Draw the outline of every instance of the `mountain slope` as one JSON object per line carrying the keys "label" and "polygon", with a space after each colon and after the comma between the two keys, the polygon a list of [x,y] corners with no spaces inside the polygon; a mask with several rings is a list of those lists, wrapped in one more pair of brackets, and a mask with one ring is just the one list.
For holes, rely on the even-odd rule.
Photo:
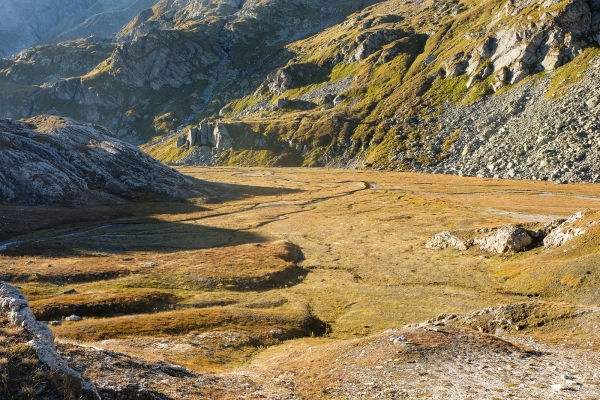
{"label": "mountain slope", "polygon": [[0,29],[0,56],[5,57],[9,56],[31,46],[42,43],[57,43],[61,41],[86,37],[93,35],[108,37],[116,33],[121,29],[122,25],[130,20],[139,12],[154,5],[157,1],[149,0],[55,0],[48,1],[35,0],[5,0],[0,5],[0,12],[5,16],[3,25]]}
{"label": "mountain slope", "polygon": [[[264,79],[263,74],[287,59],[288,54],[282,47],[292,41],[316,32],[341,21],[349,14],[373,2],[356,0],[329,2],[309,0],[297,1],[279,0],[236,2],[218,0],[213,2],[195,1],[161,2],[151,9],[141,13],[119,33],[121,43],[108,59],[83,75],[71,74],[61,82],[47,81],[41,73],[36,83],[15,79],[10,64],[1,73],[8,78],[0,80],[9,86],[3,92],[2,108],[4,117],[18,117],[46,112],[102,124],[133,143],[141,143],[157,135],[161,135],[201,117],[213,116],[231,97],[244,95]],[[28,85],[24,89],[14,85]]]}
{"label": "mountain slope", "polygon": [[[379,2],[263,1],[162,1],[138,15],[118,33],[119,43],[106,43],[102,54],[94,44],[82,53],[108,57],[81,75],[82,68],[51,77],[43,68],[39,53],[52,53],[52,47],[27,52],[17,63],[4,61],[0,75],[0,108],[5,118],[50,113],[104,125],[129,142],[145,145],[144,150],[162,161],[190,165],[276,165],[333,166],[407,170],[564,181],[594,181],[598,178],[595,109],[600,90],[594,78],[600,25],[600,2],[583,0],[487,0],[483,2],[468,0],[404,2],[397,0]],[[15,73],[25,65],[30,74]],[[503,139],[514,134],[511,144]]]}
{"label": "mountain slope", "polygon": [[[346,22],[311,38],[294,43],[286,48],[297,57],[270,74],[254,93],[223,108],[218,124],[233,133],[234,149],[221,155],[220,163],[252,164],[243,150],[259,147],[264,135],[274,131],[282,133],[272,147],[268,163],[279,164],[289,162],[316,165],[357,166],[487,176],[546,179],[562,181],[594,181],[599,178],[597,149],[593,146],[597,135],[595,109],[600,91],[595,76],[598,4],[586,1],[508,2],[424,2],[417,6],[388,1],[349,18]],[[247,145],[248,132],[254,132],[258,139]],[[161,157],[160,145],[147,150]],[[185,162],[196,161],[187,156]],[[506,140],[509,131],[513,137]]]}

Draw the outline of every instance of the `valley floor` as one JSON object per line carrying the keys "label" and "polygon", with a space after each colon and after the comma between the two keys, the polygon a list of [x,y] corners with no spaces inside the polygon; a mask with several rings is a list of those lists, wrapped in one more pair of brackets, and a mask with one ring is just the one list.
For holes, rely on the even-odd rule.
{"label": "valley floor", "polygon": [[[86,373],[108,398],[128,390],[147,390],[168,398],[508,398],[596,398],[600,397],[598,307],[600,300],[599,248],[595,235],[549,251],[534,249],[514,255],[490,255],[477,249],[432,251],[424,247],[426,239],[443,230],[474,229],[523,222],[548,222],[587,208],[600,208],[600,189],[594,184],[559,185],[537,181],[516,181],[405,173],[314,169],[189,168],[179,170],[200,180],[215,195],[183,202],[136,203],[81,210],[0,205],[5,240],[0,243],[0,278],[21,287],[39,319],[61,321],[54,329],[63,354],[76,366],[88,363]],[[479,324],[479,315],[410,326],[442,314],[464,314],[508,304],[518,304],[516,311],[500,309],[511,327]],[[74,323],[61,319],[74,313],[84,318]]]}

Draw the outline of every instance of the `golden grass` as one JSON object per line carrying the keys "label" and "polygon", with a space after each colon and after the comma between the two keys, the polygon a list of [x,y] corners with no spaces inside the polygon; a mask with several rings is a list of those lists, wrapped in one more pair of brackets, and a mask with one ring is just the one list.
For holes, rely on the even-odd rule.
{"label": "golden grass", "polygon": [[167,308],[176,303],[177,297],[173,294],[151,289],[130,289],[128,290],[92,292],[64,295],[31,302],[30,305],[34,314],[38,320],[47,321],[53,319],[59,319],[75,314],[81,316],[108,316],[119,314],[142,312],[150,312]]}
{"label": "golden grass", "polygon": [[[238,332],[246,337],[234,351],[224,347],[218,362],[198,351],[159,349],[161,356],[197,369],[228,368],[250,359],[259,346],[270,345],[287,338],[311,335],[312,331],[301,328],[303,318],[311,316],[327,323],[321,333],[334,340],[363,336],[433,317],[443,312],[464,313],[496,305],[521,302],[534,293],[544,299],[594,305],[597,282],[597,234],[576,239],[566,253],[561,249],[545,252],[535,250],[509,257],[484,255],[476,249],[465,252],[428,250],[423,247],[427,238],[443,230],[499,226],[508,223],[546,221],[597,206],[600,196],[597,186],[585,184],[561,185],[545,182],[496,180],[406,173],[315,169],[216,168],[180,168],[184,173],[209,182],[223,182],[228,194],[209,203],[198,199],[183,203],[142,203],[71,211],[75,214],[98,218],[61,227],[51,210],[3,206],[9,219],[12,211],[30,221],[32,227],[49,226],[19,237],[40,240],[50,236],[62,253],[28,253],[30,247],[18,247],[9,255],[0,256],[0,274],[16,281],[37,308],[63,312],[100,305],[112,311],[138,301],[144,308],[154,296],[169,298],[147,308],[87,314],[111,318],[91,318],[54,328],[58,337],[97,343],[104,340],[133,353],[170,335],[188,346],[188,335]],[[107,251],[104,243],[126,247],[124,252]],[[282,329],[281,339],[271,337],[267,332]],[[74,238],[66,234],[84,229],[85,233]],[[99,225],[112,225],[108,230],[89,229]],[[66,250],[85,248],[85,255]],[[68,288],[78,291],[73,295],[62,295]],[[69,275],[87,278],[68,282]],[[67,210],[56,209],[58,215],[68,215]],[[146,262],[154,262],[157,266],[145,267]],[[60,277],[63,287],[55,282]]]}

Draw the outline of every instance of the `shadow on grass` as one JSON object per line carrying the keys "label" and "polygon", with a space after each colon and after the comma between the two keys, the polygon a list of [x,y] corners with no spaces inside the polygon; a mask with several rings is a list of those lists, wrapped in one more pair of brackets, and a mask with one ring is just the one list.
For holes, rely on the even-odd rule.
{"label": "shadow on grass", "polygon": [[[247,231],[207,226],[200,224],[203,217],[226,216],[246,209],[242,208],[220,212],[216,210],[209,214],[198,214],[211,211],[207,204],[225,204],[231,201],[259,196],[275,196],[300,192],[300,190],[292,189],[214,183],[195,180],[210,196],[176,201],[131,202],[119,205],[76,208],[11,205],[0,205],[0,254],[10,256],[26,256],[41,255],[66,256],[101,253],[116,254],[136,251],[159,252],[171,252],[212,248],[264,242],[264,237]],[[183,221],[169,221],[167,216],[190,215]]]}

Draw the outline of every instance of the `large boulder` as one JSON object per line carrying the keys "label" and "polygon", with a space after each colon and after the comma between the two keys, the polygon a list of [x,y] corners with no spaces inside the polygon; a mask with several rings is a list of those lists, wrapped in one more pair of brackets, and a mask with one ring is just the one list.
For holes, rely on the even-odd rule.
{"label": "large boulder", "polygon": [[525,230],[512,225],[506,225],[476,241],[481,245],[480,249],[487,252],[500,254],[507,253],[514,253],[522,251],[532,244],[533,240],[529,234]]}
{"label": "large boulder", "polygon": [[267,87],[269,91],[279,96],[292,87],[293,82],[293,78],[289,71],[282,68],[275,71],[271,73],[267,76],[266,80],[261,87]]}

